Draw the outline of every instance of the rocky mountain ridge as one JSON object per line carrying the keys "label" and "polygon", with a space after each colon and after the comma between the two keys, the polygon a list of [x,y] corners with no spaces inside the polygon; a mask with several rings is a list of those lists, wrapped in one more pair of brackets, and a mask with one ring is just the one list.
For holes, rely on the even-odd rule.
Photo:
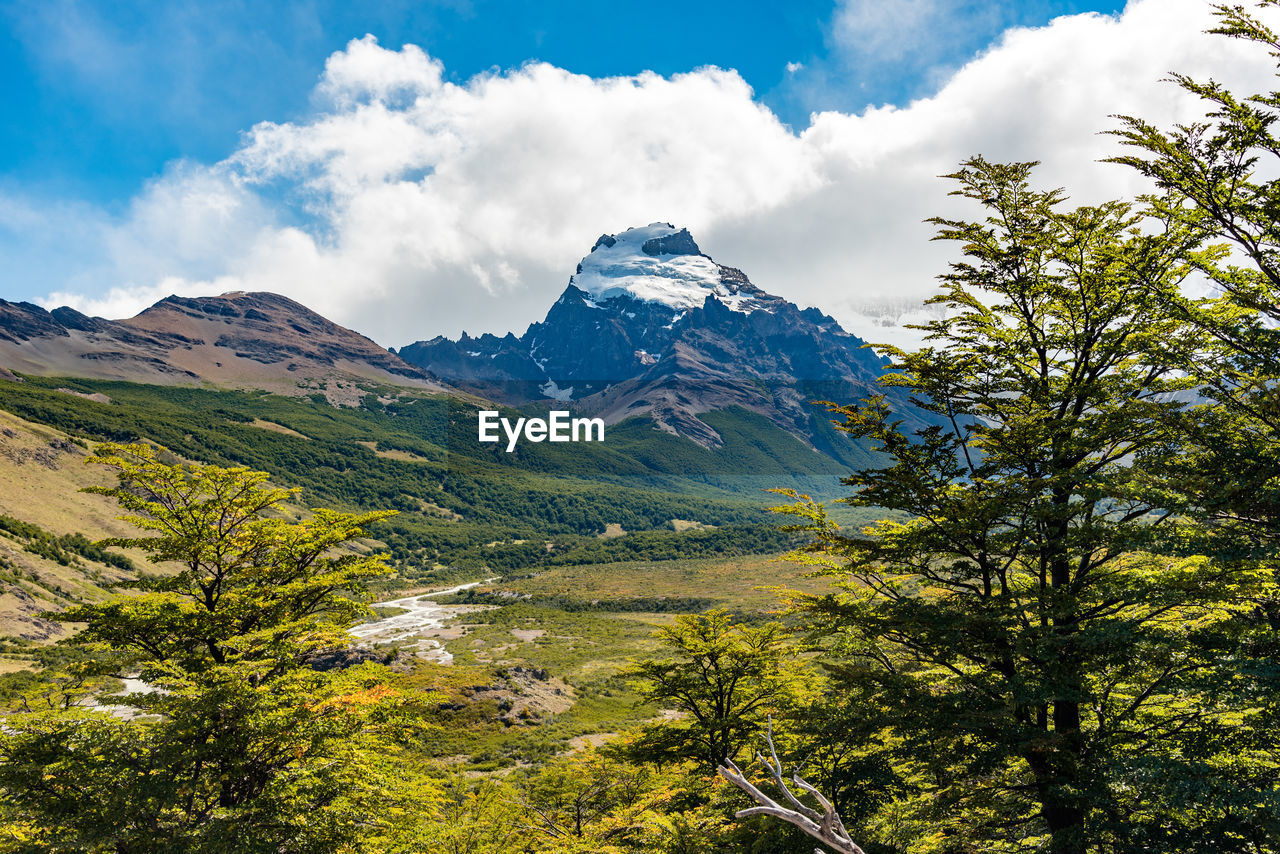
{"label": "rocky mountain ridge", "polygon": [[[660,428],[690,438],[706,447],[718,446],[721,438],[698,415],[734,406],[754,411],[816,448],[832,440],[821,409],[811,404],[814,399],[851,402],[883,391],[876,382],[888,363],[816,308],[802,308],[755,286],[741,270],[716,263],[700,249],[689,232],[664,222],[599,237],[543,320],[530,326],[522,336],[464,335],[455,341],[442,336],[403,347],[400,356],[455,385],[513,405],[539,401],[572,401],[573,410],[603,416],[610,424],[638,414],[651,417]],[[902,395],[890,392],[891,402],[909,422],[928,419]]]}
{"label": "rocky mountain ridge", "polygon": [[817,400],[851,402],[882,392],[909,427],[923,426],[931,419],[900,392],[878,386],[887,362],[817,308],[803,308],[758,287],[741,270],[718,263],[703,252],[688,231],[662,222],[598,238],[542,321],[531,324],[523,335],[438,337],[391,351],[285,297],[268,293],[230,293],[214,297],[169,297],[128,320],[104,320],[65,307],[48,311],[32,304],[0,301],[0,370],[39,375],[261,389],[295,395],[323,392],[331,403],[356,404],[370,383],[469,393],[511,406],[570,407],[577,414],[603,417],[610,425],[637,416],[710,449],[721,447],[724,439],[702,415],[737,408],[753,412],[841,464],[852,462],[850,439],[834,429]]}
{"label": "rocky mountain ridge", "polygon": [[107,320],[64,307],[48,311],[34,304],[0,301],[0,367],[19,373],[72,376],[164,384],[209,384],[227,387],[254,387],[294,394],[325,381],[373,382],[428,388],[441,388],[423,369],[409,364],[368,338],[330,321],[293,300],[276,294],[233,292],[219,296],[192,298],[169,296],[129,320]]}

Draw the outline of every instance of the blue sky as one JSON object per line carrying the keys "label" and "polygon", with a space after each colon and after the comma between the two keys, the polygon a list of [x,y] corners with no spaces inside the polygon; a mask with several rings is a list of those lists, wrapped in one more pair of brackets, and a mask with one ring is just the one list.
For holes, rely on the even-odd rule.
{"label": "blue sky", "polygon": [[71,0],[20,0],[0,6],[0,109],[9,119],[0,125],[0,187],[106,205],[121,204],[174,158],[216,162],[235,149],[241,132],[262,120],[290,120],[306,114],[325,59],[352,39],[371,33],[387,48],[413,42],[443,61],[449,78],[459,82],[492,67],[507,69],[535,59],[595,78],[650,70],[667,76],[709,64],[737,70],[766,105],[792,126],[804,128],[811,110],[855,110],[869,104],[902,103],[939,85],[945,74],[982,50],[1008,27],[1042,25],[1055,16],[1086,11],[1115,12],[1122,4],[1083,0],[1041,0],[993,3],[958,0],[921,4],[922,18],[902,12],[860,23],[876,31],[838,44],[838,10],[831,0],[790,0],[786,2],[697,2],[669,4],[559,0],[540,2],[351,2],[347,0],[277,3],[218,0],[214,2],[75,2]]}
{"label": "blue sky", "polygon": [[1004,0],[793,0],[789,2],[408,2],[196,0],[151,3],[0,0],[0,297],[124,318],[166,296],[261,290],[285,294],[392,347],[440,334],[520,331],[543,315],[598,235],[661,220],[685,226],[716,261],[740,268],[765,290],[826,311],[867,340],[882,340],[912,321],[950,258],[924,220],[958,213],[941,178],[967,156],[1042,161],[1037,180],[1085,201],[1130,196],[1146,189],[1132,172],[1108,163],[1116,114],[1135,114],[1162,124],[1196,119],[1198,107],[1161,80],[1174,70],[1264,90],[1274,88],[1274,63],[1239,43],[1203,34],[1212,23],[1208,0]]}

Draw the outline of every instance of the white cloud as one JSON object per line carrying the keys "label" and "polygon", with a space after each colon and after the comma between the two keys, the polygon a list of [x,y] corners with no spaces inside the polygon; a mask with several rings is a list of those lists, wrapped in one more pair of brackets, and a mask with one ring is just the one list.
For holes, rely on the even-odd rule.
{"label": "white cloud", "polygon": [[[865,57],[872,57],[880,64],[902,59],[927,47],[932,47],[935,35],[933,23],[948,12],[948,4],[940,0],[898,0],[889,4],[878,0],[847,0],[838,5],[832,26],[834,40],[845,49]],[[971,16],[976,10],[966,9]],[[947,16],[950,21],[959,16]]]}
{"label": "white cloud", "polygon": [[926,295],[954,249],[930,242],[926,216],[956,211],[940,176],[969,155],[1045,161],[1038,178],[1086,201],[1133,193],[1140,185],[1124,168],[1095,162],[1116,150],[1109,113],[1135,113],[1164,123],[1197,115],[1198,107],[1158,80],[1173,69],[1263,88],[1271,83],[1266,55],[1244,54],[1240,44],[1200,34],[1212,20],[1202,0],[1133,0],[1122,16],[1082,15],[1057,19],[1044,28],[1017,29],[951,77],[935,96],[903,107],[818,115],[797,135],[760,104],[737,73],[707,67],[682,75],[594,79],[541,63],[452,84],[438,61],[416,46],[389,51],[367,36],[331,57],[315,94],[316,113],[304,121],[256,125],[233,156],[215,166],[178,165],[145,189],[122,220],[106,226],[102,264],[46,300],[119,316],[170,292],[201,293],[245,289],[283,292],[391,346],[442,333],[516,330],[543,315],[597,235],[661,219],[686,226],[717,261],[742,268],[760,286],[803,304],[817,305],[874,341],[888,337],[873,315],[900,313]]}

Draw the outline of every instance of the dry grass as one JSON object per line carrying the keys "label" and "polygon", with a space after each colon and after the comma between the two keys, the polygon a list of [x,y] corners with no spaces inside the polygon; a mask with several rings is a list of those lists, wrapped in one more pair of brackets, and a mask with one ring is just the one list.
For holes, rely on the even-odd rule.
{"label": "dry grass", "polygon": [[689,530],[708,530],[716,528],[717,526],[691,520],[675,519],[671,519],[671,527],[677,532],[683,532]]}
{"label": "dry grass", "polygon": [[0,409],[0,513],[37,525],[53,533],[81,532],[91,538],[124,535],[133,529],[116,518],[119,509],[106,497],[79,492],[83,487],[112,485],[114,479],[105,468],[83,465],[88,452],[74,445],[67,450],[54,450],[50,443],[68,438],[59,431],[23,420]]}
{"label": "dry grass", "polygon": [[804,577],[804,568],[786,560],[769,556],[745,556],[733,558],[620,563],[547,568],[531,578],[514,579],[495,585],[503,590],[540,595],[569,595],[578,600],[607,600],[637,597],[703,597],[735,610],[770,611],[779,607],[783,588],[816,594],[827,589],[826,580]]}
{"label": "dry grass", "polygon": [[112,399],[107,395],[100,392],[88,393],[67,388],[57,388],[56,391],[68,394],[101,403],[111,403]]}
{"label": "dry grass", "polygon": [[[103,467],[84,465],[90,452],[67,441],[68,437],[60,431],[26,421],[0,409],[0,512],[56,535],[81,533],[92,540],[137,534],[136,529],[118,518],[120,508],[109,498],[80,491],[85,487],[114,485],[111,473]],[[68,632],[64,626],[39,618],[40,611],[59,610],[73,600],[97,601],[108,595],[100,583],[122,579],[124,574],[114,569],[93,565],[96,576],[86,574],[86,566],[65,566],[26,551],[21,544],[8,536],[0,536],[0,558],[19,579],[0,585],[0,635],[12,635],[40,641],[55,640]],[[139,565],[146,560],[140,552],[125,552]]]}
{"label": "dry grass", "polygon": [[625,536],[627,532],[619,523],[608,523],[604,531],[596,536],[602,539],[607,539]]}
{"label": "dry grass", "polygon": [[431,460],[416,454],[406,451],[393,449],[379,450],[377,442],[371,441],[357,441],[356,444],[365,447],[381,458],[394,460],[403,462],[424,463],[432,462]]}
{"label": "dry grass", "polygon": [[309,440],[311,438],[303,434],[283,425],[258,418],[256,418],[248,425],[258,428],[282,434]]}

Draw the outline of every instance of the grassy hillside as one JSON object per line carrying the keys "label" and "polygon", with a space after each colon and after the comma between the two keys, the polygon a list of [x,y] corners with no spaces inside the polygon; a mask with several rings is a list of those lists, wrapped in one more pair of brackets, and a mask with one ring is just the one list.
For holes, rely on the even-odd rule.
{"label": "grassy hillside", "polygon": [[[102,550],[90,541],[131,532],[129,526],[115,518],[119,510],[104,497],[79,492],[85,486],[107,484],[108,473],[82,464],[89,451],[65,433],[0,411],[0,635],[31,641],[48,641],[65,635],[65,627],[39,617],[41,611],[56,610],[74,601],[93,601],[109,595],[105,586],[124,577],[133,568],[133,558],[116,550]],[[0,671],[26,663],[22,643],[0,655]]]}
{"label": "grassy hillside", "polygon": [[[512,453],[476,441],[477,401],[379,388],[365,395],[360,406],[335,408],[318,392],[314,400],[250,391],[223,391],[69,379],[28,378],[21,382],[0,380],[0,408],[63,439],[80,454],[96,440],[153,441],[185,459],[266,470],[280,485],[301,486],[301,505],[401,511],[373,532],[391,553],[398,576],[387,583],[395,586],[525,570],[531,567],[637,560],[659,560],[777,552],[792,542],[764,508],[776,502],[766,488],[789,485],[828,497],[838,493],[840,465],[749,411],[734,408],[705,416],[726,440],[723,448],[709,451],[637,418],[609,428],[604,443],[522,444]],[[78,531],[76,499],[68,499],[90,474],[37,486],[14,517],[64,535]],[[0,465],[14,477],[9,460]]]}

